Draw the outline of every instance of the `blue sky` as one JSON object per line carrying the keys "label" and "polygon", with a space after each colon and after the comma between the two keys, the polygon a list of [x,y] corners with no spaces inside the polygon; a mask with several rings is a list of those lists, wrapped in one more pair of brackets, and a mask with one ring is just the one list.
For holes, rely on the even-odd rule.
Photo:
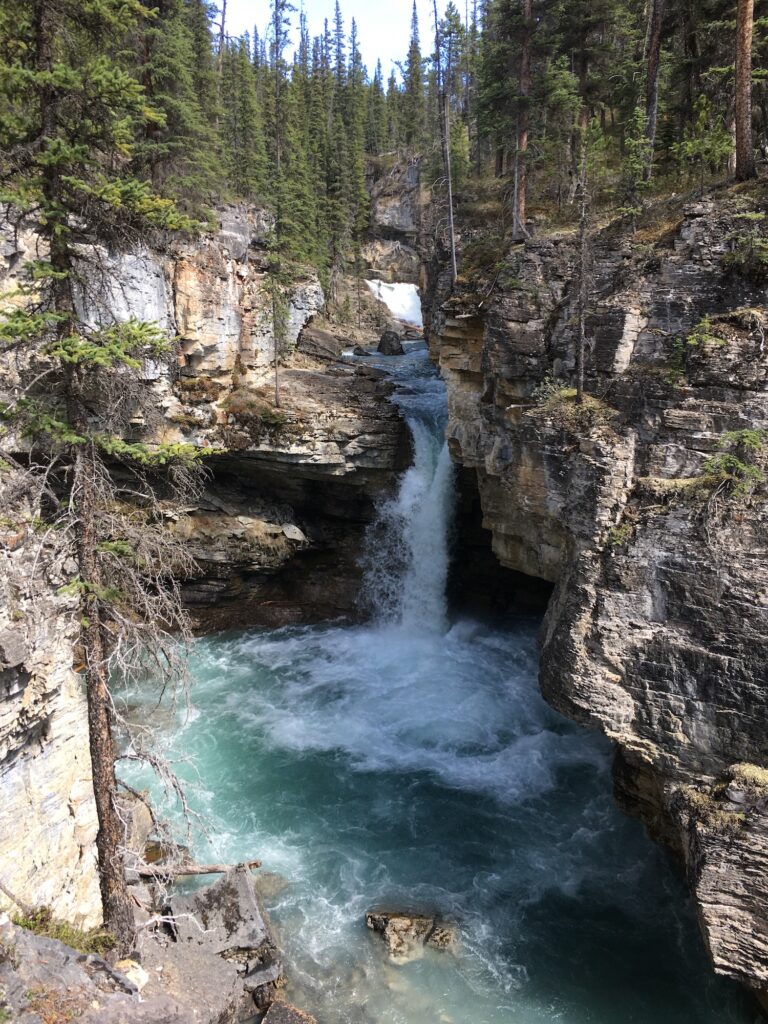
{"label": "blue sky", "polygon": [[[404,59],[409,41],[412,0],[340,0],[347,33],[354,17],[358,26],[364,61],[372,74],[377,58],[381,58],[386,78],[394,61]],[[246,30],[252,31],[254,24],[263,32],[269,22],[269,0],[227,0],[228,33],[235,36]],[[332,20],[336,0],[304,0],[303,6],[308,16],[310,31],[313,35],[321,32],[324,19]],[[423,52],[427,55],[431,50],[430,41],[433,29],[432,0],[417,0]],[[445,0],[438,0],[438,9],[441,14],[445,6]],[[302,0],[292,0],[298,9]],[[298,24],[298,15],[293,15],[293,21]]]}

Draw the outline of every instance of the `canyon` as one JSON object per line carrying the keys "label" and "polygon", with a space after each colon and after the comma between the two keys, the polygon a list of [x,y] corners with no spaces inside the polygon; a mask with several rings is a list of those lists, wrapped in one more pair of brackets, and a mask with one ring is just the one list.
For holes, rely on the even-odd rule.
{"label": "canyon", "polygon": [[[492,579],[465,578],[464,590],[489,588],[515,598],[552,593],[541,633],[540,690],[558,712],[606,735],[615,747],[613,779],[617,801],[684,863],[714,969],[766,997],[768,979],[768,742],[765,735],[765,652],[768,629],[768,516],[762,501],[743,506],[708,485],[709,466],[729,432],[768,429],[765,287],[722,265],[741,216],[764,201],[746,189],[721,190],[694,201],[671,201],[650,211],[635,233],[623,224],[607,226],[595,240],[586,405],[577,408],[567,388],[575,369],[575,310],[572,284],[578,257],[574,233],[545,230],[484,268],[466,261],[454,286],[417,161],[372,179],[372,233],[364,254],[370,275],[382,281],[420,283],[430,355],[447,386],[449,450],[460,471],[457,565],[493,565]],[[196,241],[169,240],[155,250],[101,254],[109,273],[83,290],[83,309],[157,321],[179,340],[175,365],[147,367],[145,384],[160,415],[135,424],[137,436],[221,447],[197,506],[168,512],[169,528],[181,533],[200,569],[182,588],[199,632],[242,626],[297,626],[337,619],[359,621],[363,545],[377,509],[411,461],[412,441],[384,370],[338,357],[387,326],[386,312],[368,297],[358,325],[327,322],[322,287],[311,273],[293,287],[278,413],[272,401],[274,356],[264,289],[266,214],[229,206],[218,211],[218,231]],[[84,702],[77,682],[70,600],[60,592],[67,566],[52,568],[46,585],[32,580],[29,566],[49,540],[9,517],[0,530],[0,545],[14,588],[0,609],[0,878],[10,890],[86,927],[99,919]],[[3,248],[6,288],[32,239],[9,238]],[[473,239],[468,227],[460,239],[467,254]],[[340,290],[354,297],[357,282],[345,281]]]}

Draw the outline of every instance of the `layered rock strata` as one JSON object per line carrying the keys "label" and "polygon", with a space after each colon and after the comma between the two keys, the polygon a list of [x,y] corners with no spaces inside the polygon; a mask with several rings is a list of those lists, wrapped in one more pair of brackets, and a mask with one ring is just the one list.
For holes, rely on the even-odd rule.
{"label": "layered rock strata", "polygon": [[[57,552],[45,533],[17,523],[8,507],[0,529],[1,594],[0,609],[0,881],[7,890],[27,902],[48,905],[55,915],[87,928],[101,922],[101,906],[96,874],[95,839],[98,825],[92,790],[84,695],[72,667],[74,634],[71,601],[56,594],[67,579],[67,566],[57,565]],[[0,906],[17,914],[20,908],[0,892]]]}
{"label": "layered rock strata", "polygon": [[[206,491],[194,508],[167,508],[168,526],[182,534],[197,562],[198,570],[182,583],[184,593],[200,629],[304,621],[355,615],[361,572],[356,558],[380,493],[391,486],[408,457],[407,430],[390,403],[383,375],[338,364],[345,339],[310,325],[325,302],[320,282],[311,275],[295,283],[290,294],[287,329],[278,360],[279,409],[275,401],[275,352],[271,305],[266,292],[268,215],[258,210],[230,207],[220,210],[218,230],[199,239],[159,238],[153,247],[129,252],[83,251],[79,315],[90,324],[133,318],[158,323],[175,342],[172,359],[144,362],[143,382],[148,400],[132,424],[134,439],[212,446],[224,452],[210,462]],[[5,508],[0,545],[11,578],[0,608],[0,882],[29,904],[48,904],[55,914],[87,927],[100,919],[94,841],[97,827],[91,788],[85,707],[79,681],[73,671],[74,611],[56,592],[76,570],[61,557],[49,584],[37,589],[41,542],[30,514]],[[26,260],[41,254],[39,240],[23,228],[0,239],[0,290],[10,303]],[[2,398],[18,384],[20,368],[10,363],[2,367]]]}
{"label": "layered rock strata", "polygon": [[[509,253],[500,272],[462,281],[452,295],[435,276],[432,289],[443,294],[431,324],[431,345],[447,383],[450,409],[449,441],[456,460],[475,471],[487,527],[498,559],[510,569],[557,583],[543,629],[541,683],[546,698],[566,715],[602,731],[618,745],[615,779],[618,800],[684,857],[715,969],[761,991],[768,988],[767,776],[759,771],[768,761],[765,649],[768,636],[768,514],[762,482],[768,431],[768,378],[766,285],[727,269],[743,215],[765,201],[742,190],[655,212],[635,238],[613,227],[597,238],[587,330],[587,401],[579,408],[574,399],[576,313],[572,283],[577,269],[575,238],[564,234],[535,239]],[[758,485],[751,499],[735,496],[721,455],[738,451]],[[733,785],[746,772],[751,785]]]}

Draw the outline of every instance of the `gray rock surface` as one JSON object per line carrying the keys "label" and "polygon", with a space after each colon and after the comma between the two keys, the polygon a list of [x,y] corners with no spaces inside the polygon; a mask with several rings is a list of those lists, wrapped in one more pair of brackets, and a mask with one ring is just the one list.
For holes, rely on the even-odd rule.
{"label": "gray rock surface", "polygon": [[0,1005],[13,1021],[29,1024],[56,1019],[81,1020],[87,1024],[234,1024],[269,1006],[284,983],[282,963],[255,895],[254,881],[249,872],[241,867],[222,877],[220,881],[188,897],[172,900],[177,941],[170,940],[162,930],[147,929],[141,936],[137,954],[113,967],[99,957],[82,955],[60,942],[37,936],[10,923],[7,916],[0,917]]}
{"label": "gray rock surface", "polygon": [[[56,915],[88,928],[101,922],[101,906],[96,874],[95,840],[98,826],[91,782],[84,695],[73,669],[73,602],[58,591],[70,579],[68,561],[56,535],[45,539],[31,526],[29,510],[22,504],[4,508],[0,536],[0,794],[0,877],[5,885],[29,905],[47,904]],[[1,893],[0,909],[17,910]],[[33,564],[40,570],[36,580],[30,577]],[[6,474],[4,481],[12,494],[12,483]]]}
{"label": "gray rock surface", "polygon": [[[766,290],[723,271],[720,261],[738,224],[734,216],[757,198],[726,192],[690,207],[653,212],[665,229],[648,228],[642,247],[612,227],[597,239],[588,332],[587,390],[602,397],[579,412],[568,394],[535,390],[553,378],[571,383],[575,363],[572,282],[577,257],[572,238],[553,234],[512,250],[490,300],[480,308],[478,299],[494,282],[471,281],[448,300],[444,276],[434,268],[430,344],[446,378],[449,395],[449,442],[455,459],[476,472],[485,525],[492,532],[494,552],[505,567],[557,583],[543,631],[541,685],[546,698],[564,714],[603,731],[619,748],[615,774],[617,799],[685,859],[714,967],[760,991],[768,987],[768,888],[765,802],[756,801],[740,817],[718,796],[722,779],[736,762],[768,765],[766,645],[768,641],[768,512],[762,496],[746,508],[712,494],[700,481],[728,431],[768,429],[765,346]],[[716,339],[687,345],[686,338],[705,317],[713,318]]]}
{"label": "gray rock surface", "polygon": [[262,1024],[318,1024],[315,1018],[282,1001],[278,1001],[273,1003],[263,1021]]}
{"label": "gray rock surface", "polygon": [[173,927],[176,940],[180,945],[190,945],[202,947],[212,953],[221,954],[232,951],[254,951],[260,949],[269,938],[268,929],[259,906],[253,880],[249,871],[244,867],[238,867],[215,883],[189,895],[173,895],[169,902],[169,913],[174,919]]}
{"label": "gray rock surface", "polygon": [[382,333],[377,350],[379,354],[387,356],[400,356],[404,354],[401,337],[396,331],[388,330]]}

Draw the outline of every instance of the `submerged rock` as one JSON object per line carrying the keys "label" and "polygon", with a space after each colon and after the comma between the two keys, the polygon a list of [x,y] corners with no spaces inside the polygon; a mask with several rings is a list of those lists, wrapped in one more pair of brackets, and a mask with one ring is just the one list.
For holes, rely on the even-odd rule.
{"label": "submerged rock", "polygon": [[368,928],[381,935],[393,960],[404,962],[417,958],[424,946],[445,950],[453,947],[456,942],[456,931],[455,926],[436,915],[422,914],[405,911],[389,911],[376,909],[366,913],[366,924]]}
{"label": "submerged rock", "polygon": [[400,356],[404,354],[401,338],[394,330],[388,330],[383,332],[377,349],[378,353],[387,356]]}
{"label": "submerged rock", "polygon": [[316,1019],[309,1015],[286,1003],[280,1001],[272,1004],[262,1023],[263,1024],[317,1024]]}

